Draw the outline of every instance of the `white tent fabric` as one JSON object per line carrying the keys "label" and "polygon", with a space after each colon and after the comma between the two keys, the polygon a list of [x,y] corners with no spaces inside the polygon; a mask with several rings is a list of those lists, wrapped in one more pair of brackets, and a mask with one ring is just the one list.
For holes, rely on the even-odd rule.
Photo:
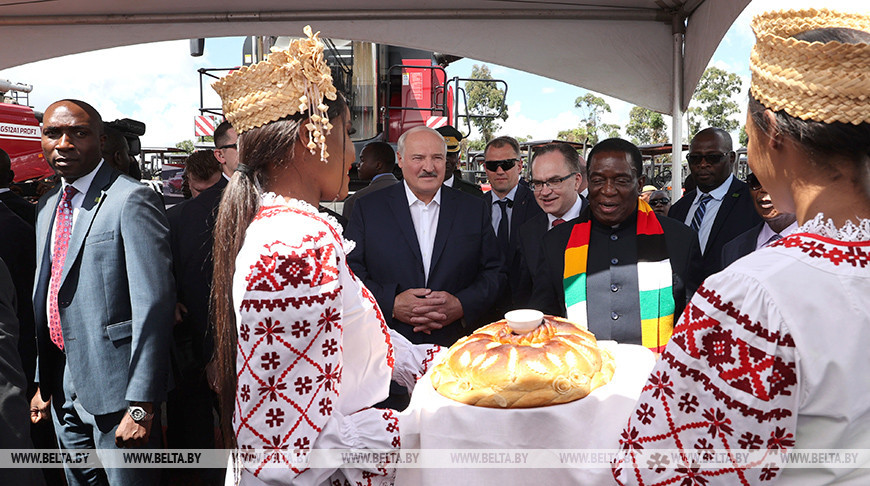
{"label": "white tent fabric", "polygon": [[667,114],[674,112],[674,42],[672,25],[686,25],[681,109],[685,108],[698,81],[722,37],[750,0],[560,0],[551,2],[536,0],[338,0],[316,3],[309,0],[210,0],[153,0],[123,3],[116,0],[0,0],[0,45],[5,46],[0,61],[0,69],[48,58],[111,47],[174,39],[244,35],[299,35],[307,23],[327,37],[362,40],[413,47],[462,56],[531,72],[579,86]]}

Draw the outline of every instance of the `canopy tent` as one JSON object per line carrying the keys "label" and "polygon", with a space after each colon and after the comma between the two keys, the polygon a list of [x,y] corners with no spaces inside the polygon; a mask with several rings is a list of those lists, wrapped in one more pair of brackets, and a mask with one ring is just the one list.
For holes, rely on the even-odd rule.
{"label": "canopy tent", "polygon": [[[110,47],[176,39],[246,35],[298,35],[307,23],[327,37],[361,40],[419,48],[476,59],[542,75],[614,97],[667,114],[681,114],[720,40],[750,0],[437,0],[335,0],[321,3],[323,9],[313,10],[310,0],[209,0],[150,0],[146,2],[120,2],[113,0],[0,0],[0,45],[6,46],[0,60],[0,69],[49,58]],[[679,123],[674,123],[675,138],[679,138]],[[682,160],[675,146],[675,162]]]}

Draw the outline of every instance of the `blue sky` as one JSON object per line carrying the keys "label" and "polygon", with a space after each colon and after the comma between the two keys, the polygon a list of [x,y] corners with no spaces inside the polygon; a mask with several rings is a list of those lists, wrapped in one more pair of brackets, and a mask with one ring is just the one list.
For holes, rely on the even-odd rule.
{"label": "blue sky", "polygon": [[[199,113],[199,77],[196,69],[203,67],[226,67],[240,64],[242,38],[207,39],[205,56],[198,58],[189,57],[188,40],[156,43],[110,49],[52,59],[0,71],[0,78],[34,85],[29,102],[38,110],[42,110],[53,101],[69,97],[92,101],[107,120],[126,117],[144,121],[148,128],[143,140],[143,146],[173,146],[179,141],[193,138],[193,117]],[[509,118],[497,134],[553,139],[558,131],[577,127],[581,113],[573,107],[574,99],[586,93],[582,88],[488,63],[494,77],[507,80],[509,87],[508,98]],[[753,0],[728,32],[709,63],[744,77],[744,91],[734,98],[745,110],[749,52],[755,39],[748,25],[751,17],[765,10],[819,6],[819,0]],[[613,111],[604,117],[605,122],[626,126],[631,105],[605,96]],[[854,11],[870,9],[866,0],[827,0],[825,7]],[[448,67],[448,76],[470,77],[472,66],[478,62],[464,58]],[[206,103],[216,107],[219,103],[212,91],[207,89]]]}

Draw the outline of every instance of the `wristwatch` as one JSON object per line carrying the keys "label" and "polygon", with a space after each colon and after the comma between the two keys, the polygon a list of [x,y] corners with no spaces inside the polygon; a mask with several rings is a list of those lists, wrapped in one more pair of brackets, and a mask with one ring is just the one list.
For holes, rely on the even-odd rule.
{"label": "wristwatch", "polygon": [[130,405],[127,410],[128,413],[131,417],[136,423],[145,422],[151,421],[154,415],[153,413],[148,413],[143,407],[135,405]]}

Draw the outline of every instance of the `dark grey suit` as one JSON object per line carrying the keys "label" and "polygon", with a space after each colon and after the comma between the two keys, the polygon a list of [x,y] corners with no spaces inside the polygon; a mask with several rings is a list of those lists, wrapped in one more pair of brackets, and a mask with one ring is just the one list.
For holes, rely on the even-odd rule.
{"label": "dark grey suit", "polygon": [[724,245],[722,251],[722,260],[723,268],[728,266],[735,261],[756,250],[757,239],[765,223],[761,223],[736,237]]}
{"label": "dark grey suit", "polygon": [[346,199],[343,204],[342,212],[342,216],[349,221],[355,202],[361,197],[383,188],[388,187],[398,182],[398,179],[391,173],[387,173],[372,180],[369,185],[357,191]]}

